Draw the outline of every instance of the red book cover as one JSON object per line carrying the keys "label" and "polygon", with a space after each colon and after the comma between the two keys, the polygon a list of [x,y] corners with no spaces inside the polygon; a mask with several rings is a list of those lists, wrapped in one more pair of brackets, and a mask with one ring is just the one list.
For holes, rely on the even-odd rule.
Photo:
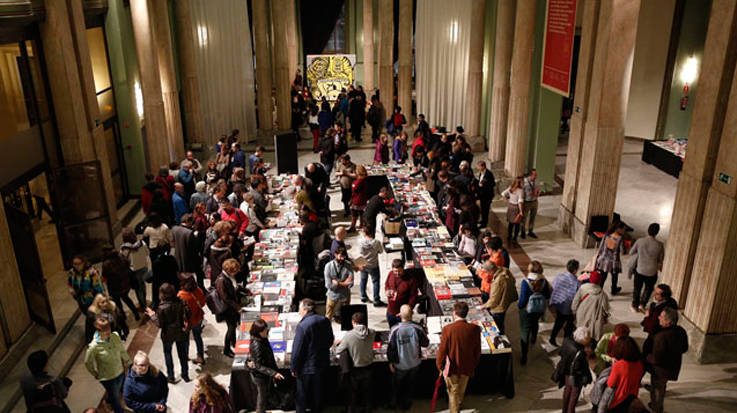
{"label": "red book cover", "polygon": [[436,299],[440,300],[453,298],[450,289],[447,287],[435,287],[434,293],[435,292]]}
{"label": "red book cover", "polygon": [[250,352],[250,339],[246,340],[237,340],[236,343],[234,350],[235,355],[236,354],[249,354]]}

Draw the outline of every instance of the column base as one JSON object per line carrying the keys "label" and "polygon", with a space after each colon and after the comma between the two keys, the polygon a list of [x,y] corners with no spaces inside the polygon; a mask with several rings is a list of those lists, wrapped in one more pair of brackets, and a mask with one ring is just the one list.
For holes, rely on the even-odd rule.
{"label": "column base", "polygon": [[679,320],[679,325],[685,329],[688,335],[689,343],[689,352],[699,364],[732,363],[737,362],[737,334],[706,334],[697,327],[681,312]]}
{"label": "column base", "polygon": [[570,236],[576,245],[582,248],[595,248],[596,242],[592,237],[588,235],[588,229],[586,224],[578,219],[573,212],[569,211],[565,206],[561,204],[559,210],[558,223],[564,233]]}

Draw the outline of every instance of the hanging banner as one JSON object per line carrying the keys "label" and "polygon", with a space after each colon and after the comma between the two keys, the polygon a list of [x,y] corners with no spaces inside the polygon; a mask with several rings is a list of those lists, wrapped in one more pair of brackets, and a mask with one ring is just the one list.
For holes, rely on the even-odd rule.
{"label": "hanging banner", "polygon": [[541,82],[542,86],[567,98],[570,94],[571,76],[576,16],[576,0],[548,0],[547,5]]}
{"label": "hanging banner", "polygon": [[355,55],[307,55],[307,62],[306,77],[313,96],[318,101],[324,96],[329,101],[335,101],[342,89],[347,89],[349,85],[353,83],[354,77],[354,68],[356,60]]}

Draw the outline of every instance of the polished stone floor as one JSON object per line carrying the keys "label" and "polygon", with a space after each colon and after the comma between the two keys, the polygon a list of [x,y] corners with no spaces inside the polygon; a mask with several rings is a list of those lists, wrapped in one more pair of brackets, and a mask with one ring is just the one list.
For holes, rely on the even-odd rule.
{"label": "polished stone floor", "polygon": [[[623,156],[616,209],[634,229],[635,236],[642,234],[648,223],[658,221],[663,228],[663,239],[666,239],[677,180],[638,160],[641,143],[628,140]],[[500,396],[469,396],[464,403],[464,408],[487,412],[499,411],[518,412],[549,412],[560,410],[562,393],[549,378],[557,359],[556,350],[546,343],[552,324],[549,315],[542,325],[537,345],[532,348],[528,365],[524,368],[515,361],[514,372],[516,387],[516,398],[508,400]],[[697,365],[690,355],[686,355],[680,381],[669,384],[666,406],[667,412],[724,412],[737,410],[737,364]],[[578,248],[560,232],[555,222],[560,201],[559,194],[541,197],[536,233],[541,237],[537,240],[523,240],[520,244],[528,257],[542,262],[546,276],[551,281],[571,257],[585,263],[595,252]],[[79,357],[69,375],[75,382],[69,398],[69,404],[73,412],[78,412],[87,407],[98,405],[103,394],[103,388],[88,375]],[[219,382],[227,385],[229,378],[229,360],[221,356],[224,326],[215,323],[212,317],[208,317],[204,333],[208,362],[205,368],[213,374]],[[623,279],[623,294],[613,298],[612,323],[624,322],[630,326],[635,337],[641,340],[644,336],[639,327],[640,316],[629,311],[629,294],[633,290],[631,281]],[[156,331],[148,326],[134,330],[129,341],[130,348],[148,350],[154,363],[163,368],[163,354],[160,341],[154,338]],[[193,387],[192,383],[180,383],[170,387],[169,406],[171,412],[184,412]],[[517,309],[513,305],[507,315],[508,334],[517,353],[519,333]],[[387,329],[382,309],[369,308],[371,328]],[[373,156],[372,149],[351,150],[355,162],[370,162]],[[300,168],[317,157],[310,152],[301,152],[299,158]],[[494,211],[500,220],[504,219],[505,207],[502,201],[495,201]],[[57,308],[68,307],[71,300],[60,293],[51,295],[62,304]],[[428,411],[428,400],[417,400],[412,411]],[[340,210],[339,193],[332,193],[332,210]],[[382,278],[385,278],[390,257],[384,256],[382,260]],[[513,263],[512,271],[519,280],[522,276],[517,263]],[[589,411],[589,405],[582,400],[577,411]],[[190,363],[190,375],[194,376],[199,368]],[[646,403],[650,398],[643,388],[640,395]],[[358,286],[353,287],[353,299],[358,300]],[[438,408],[445,409],[448,403],[441,399]],[[343,213],[339,213],[335,221],[340,222]],[[348,238],[349,245],[355,243],[355,238]],[[133,328],[137,323],[130,318],[129,322]],[[82,334],[80,329],[69,334]],[[24,411],[18,406],[13,411]],[[189,352],[195,352],[193,343]],[[647,375],[644,382],[650,381]]]}

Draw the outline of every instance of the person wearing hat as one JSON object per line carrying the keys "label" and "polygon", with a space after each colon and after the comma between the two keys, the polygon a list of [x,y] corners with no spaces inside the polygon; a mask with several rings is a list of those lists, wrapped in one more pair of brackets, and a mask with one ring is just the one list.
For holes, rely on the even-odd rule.
{"label": "person wearing hat", "polygon": [[603,331],[603,327],[606,323],[609,315],[609,298],[604,292],[601,286],[603,280],[600,272],[594,271],[590,273],[588,283],[582,285],[576,293],[571,304],[571,308],[576,317],[576,325],[580,327],[587,327],[591,333],[591,337],[598,341],[602,337]]}

